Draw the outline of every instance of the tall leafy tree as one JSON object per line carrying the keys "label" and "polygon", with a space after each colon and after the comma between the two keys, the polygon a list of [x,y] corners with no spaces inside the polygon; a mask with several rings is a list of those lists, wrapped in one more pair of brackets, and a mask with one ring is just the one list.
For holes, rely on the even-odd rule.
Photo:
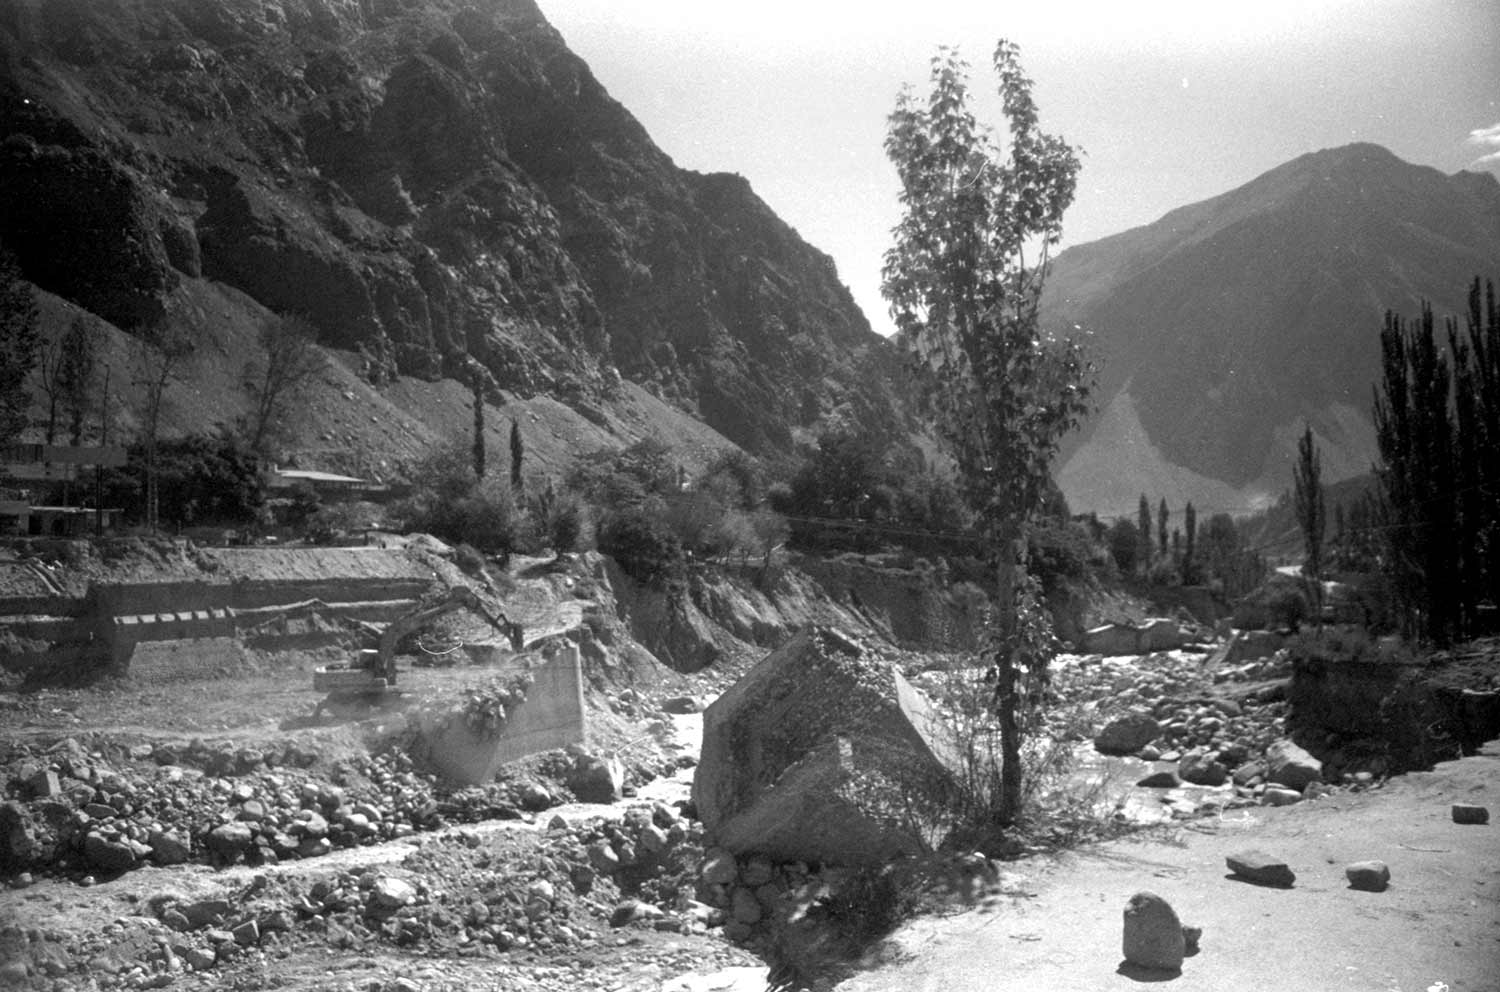
{"label": "tall leafy tree", "polygon": [[1382,377],[1375,391],[1375,417],[1381,462],[1376,467],[1380,499],[1381,563],[1391,587],[1404,634],[1445,644],[1472,633],[1482,599],[1500,599],[1500,392],[1500,316],[1492,283],[1471,285],[1466,328],[1450,317],[1440,335],[1430,306],[1424,304],[1419,318],[1411,323],[1388,311],[1381,337]]}
{"label": "tall leafy tree", "polygon": [[1298,457],[1294,470],[1294,510],[1303,537],[1304,555],[1303,573],[1307,580],[1311,604],[1321,628],[1323,555],[1326,526],[1326,501],[1321,479],[1320,457],[1310,426],[1306,425],[1298,446]]}
{"label": "tall leafy tree", "polygon": [[259,338],[263,353],[247,369],[249,391],[254,402],[247,433],[248,449],[259,457],[267,457],[278,427],[300,388],[317,372],[321,361],[316,349],[316,330],[309,320],[295,313],[267,319],[261,326]]}
{"label": "tall leafy tree", "polygon": [[925,100],[904,88],[890,119],[885,149],[900,178],[902,216],[884,260],[882,289],[900,333],[925,373],[926,393],[940,434],[953,453],[967,497],[975,507],[996,562],[997,629],[989,666],[1001,739],[1002,762],[998,816],[1002,823],[1013,820],[1021,808],[1023,718],[1040,700],[1052,643],[1026,573],[1024,525],[1042,503],[1051,459],[1062,437],[1085,413],[1090,369],[1075,343],[1046,339],[1038,325],[1039,298],[1051,254],[1061,237],[1062,216],[1074,197],[1079,164],[1075,149],[1039,128],[1037,108],[1015,45],[1001,39],[991,58],[1009,134],[1004,149],[971,109],[968,66],[954,49],[941,49],[931,62],[930,91]]}
{"label": "tall leafy tree", "polygon": [[41,342],[37,322],[36,304],[30,287],[23,278],[19,265],[13,255],[0,243],[0,445],[12,443],[19,438],[27,425],[30,399],[25,383],[38,362]]}

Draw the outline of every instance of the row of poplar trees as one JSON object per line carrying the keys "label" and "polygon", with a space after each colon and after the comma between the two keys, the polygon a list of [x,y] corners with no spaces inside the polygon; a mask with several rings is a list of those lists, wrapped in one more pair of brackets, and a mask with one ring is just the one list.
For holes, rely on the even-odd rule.
{"label": "row of poplar trees", "polygon": [[1406,636],[1447,644],[1480,632],[1480,606],[1500,603],[1500,315],[1493,282],[1475,279],[1470,289],[1465,327],[1448,317],[1440,330],[1429,305],[1424,304],[1419,319],[1409,322],[1388,310],[1381,337],[1383,373],[1376,390],[1374,411],[1381,463],[1376,470],[1382,504],[1383,564]]}

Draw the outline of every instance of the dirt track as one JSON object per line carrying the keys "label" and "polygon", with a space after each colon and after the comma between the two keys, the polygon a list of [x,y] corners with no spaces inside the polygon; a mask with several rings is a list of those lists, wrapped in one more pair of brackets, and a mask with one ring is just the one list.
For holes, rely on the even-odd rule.
{"label": "dirt track", "polygon": [[[1134,988],[1141,981],[1170,981],[1180,988],[1216,992],[1334,992],[1497,992],[1500,980],[1500,825],[1458,826],[1450,820],[1450,803],[1476,803],[1500,813],[1500,742],[1491,742],[1478,755],[1392,780],[1382,789],[1337,795],[1291,807],[1236,810],[1167,834],[1158,832],[1077,851],[1045,864],[1025,865],[1006,884],[1007,896],[990,906],[955,918],[917,920],[886,944],[878,957],[889,964],[839,985],[840,992],[953,992],[957,990],[1102,990]],[[1201,952],[1187,959],[1179,976],[1144,973],[1122,965],[1122,912],[1132,893],[1151,890],[1169,900],[1184,923],[1204,927]],[[1286,861],[1298,875],[1292,889],[1261,888],[1229,877],[1224,856],[1246,848],[1260,849]],[[1369,858],[1387,862],[1393,879],[1382,894],[1351,890],[1345,881],[1344,865]]]}

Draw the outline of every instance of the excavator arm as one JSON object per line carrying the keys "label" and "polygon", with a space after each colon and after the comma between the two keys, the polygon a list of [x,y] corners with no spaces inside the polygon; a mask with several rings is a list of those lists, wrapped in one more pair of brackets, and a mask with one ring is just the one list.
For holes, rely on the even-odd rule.
{"label": "excavator arm", "polygon": [[508,620],[501,612],[491,608],[467,586],[455,586],[450,588],[444,598],[430,606],[420,608],[394,621],[386,627],[379,638],[377,668],[389,685],[394,685],[396,678],[395,649],[404,637],[447,613],[467,609],[480,614],[504,633],[510,641],[514,650],[521,651],[523,641],[522,627]]}

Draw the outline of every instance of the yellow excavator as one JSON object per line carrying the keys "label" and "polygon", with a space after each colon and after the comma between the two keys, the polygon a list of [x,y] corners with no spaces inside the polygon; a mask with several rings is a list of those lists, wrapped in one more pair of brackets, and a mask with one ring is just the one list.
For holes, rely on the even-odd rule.
{"label": "yellow excavator", "polygon": [[444,615],[465,608],[484,617],[507,637],[514,651],[521,652],[524,642],[523,628],[486,603],[471,589],[465,586],[453,586],[437,601],[421,605],[390,623],[380,634],[377,648],[361,650],[354,663],[339,663],[318,667],[314,672],[314,690],[328,694],[317,706],[314,714],[319,716],[328,705],[353,702],[373,703],[396,694],[396,647],[403,638]]}

